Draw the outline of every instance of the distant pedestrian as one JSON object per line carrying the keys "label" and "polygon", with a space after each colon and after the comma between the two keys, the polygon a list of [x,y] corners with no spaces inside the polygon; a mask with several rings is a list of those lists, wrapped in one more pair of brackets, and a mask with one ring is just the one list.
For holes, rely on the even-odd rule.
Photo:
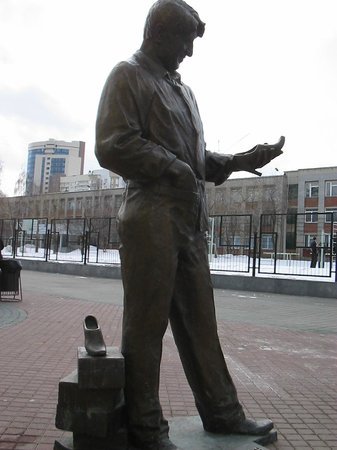
{"label": "distant pedestrian", "polygon": [[311,264],[310,266],[311,268],[315,268],[317,264],[318,254],[316,238],[316,236],[314,236],[311,241],[310,243],[311,253]]}

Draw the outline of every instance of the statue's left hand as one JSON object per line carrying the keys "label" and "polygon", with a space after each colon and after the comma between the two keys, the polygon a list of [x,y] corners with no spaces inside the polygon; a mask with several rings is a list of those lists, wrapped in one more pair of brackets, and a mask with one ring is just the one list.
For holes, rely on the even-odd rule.
{"label": "statue's left hand", "polygon": [[285,142],[285,138],[286,137],[282,136],[276,144],[259,144],[250,150],[246,152],[235,154],[233,157],[233,164],[234,170],[241,170],[253,173],[257,175],[261,175],[262,174],[255,169],[260,168],[266,165],[272,160],[283,153],[282,148]]}

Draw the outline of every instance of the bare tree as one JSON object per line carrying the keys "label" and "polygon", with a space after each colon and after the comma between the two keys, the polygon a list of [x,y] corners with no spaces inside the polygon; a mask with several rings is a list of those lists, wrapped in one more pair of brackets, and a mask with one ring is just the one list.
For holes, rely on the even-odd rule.
{"label": "bare tree", "polygon": [[15,184],[14,193],[15,196],[24,196],[26,192],[26,172],[23,168],[20,172],[19,176]]}
{"label": "bare tree", "polygon": [[[3,162],[4,161],[0,160],[0,187],[1,189],[2,176],[3,166]],[[4,197],[6,196],[4,192],[0,189],[0,197]]]}

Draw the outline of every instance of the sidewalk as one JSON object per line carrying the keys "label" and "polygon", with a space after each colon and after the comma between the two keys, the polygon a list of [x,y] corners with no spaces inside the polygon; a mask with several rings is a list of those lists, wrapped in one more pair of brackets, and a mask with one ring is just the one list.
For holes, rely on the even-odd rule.
{"label": "sidewalk", "polygon": [[[257,418],[268,417],[274,421],[280,439],[269,449],[337,449],[337,320],[337,300],[268,294],[215,290],[219,334],[223,350],[247,415]],[[82,321],[85,315],[94,314],[98,319],[108,345],[119,346],[122,314],[122,283],[117,280],[86,278],[57,274],[48,274],[23,270],[22,275],[23,303],[0,303],[0,450],[52,450],[55,438],[61,437],[63,432],[54,428],[55,413],[59,380],[76,368],[77,347],[83,345]],[[192,416],[197,414],[192,395],[185,379],[170,329],[165,335],[161,382],[161,397],[164,413],[167,417]]]}

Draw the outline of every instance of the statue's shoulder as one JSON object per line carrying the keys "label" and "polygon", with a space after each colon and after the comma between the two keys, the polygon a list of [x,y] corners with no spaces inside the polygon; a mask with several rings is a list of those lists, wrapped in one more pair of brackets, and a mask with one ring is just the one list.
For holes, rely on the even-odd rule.
{"label": "statue's shoulder", "polygon": [[116,78],[121,77],[123,77],[129,74],[131,75],[137,70],[130,58],[129,60],[125,60],[120,62],[114,66],[110,74],[110,77]]}
{"label": "statue's shoulder", "polygon": [[137,53],[130,58],[126,60],[119,62],[112,70],[109,76],[109,80],[113,82],[132,81],[140,78],[143,79],[148,76],[146,69],[142,63],[141,58],[137,57]]}

